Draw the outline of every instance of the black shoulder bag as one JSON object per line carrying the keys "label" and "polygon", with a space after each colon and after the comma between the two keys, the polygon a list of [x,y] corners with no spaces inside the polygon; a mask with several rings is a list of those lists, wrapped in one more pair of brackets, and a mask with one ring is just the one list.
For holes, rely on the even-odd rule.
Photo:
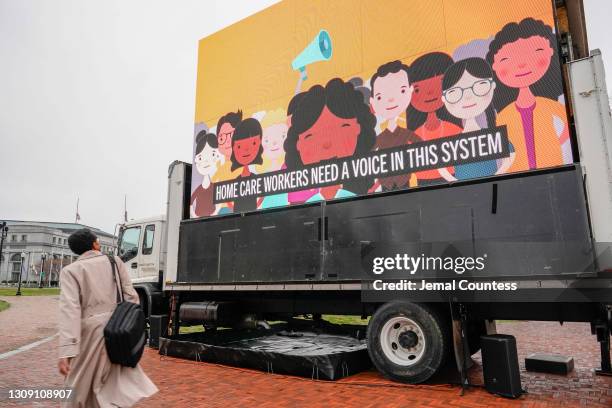
{"label": "black shoulder bag", "polygon": [[146,340],[145,325],[145,319],[143,311],[140,304],[129,302],[124,300],[122,292],[121,277],[117,278],[118,274],[116,262],[112,255],[108,255],[117,289],[117,305],[113,313],[104,329],[104,335],[105,345],[109,358],[112,363],[118,364],[129,367],[135,367],[141,358],[143,353]]}

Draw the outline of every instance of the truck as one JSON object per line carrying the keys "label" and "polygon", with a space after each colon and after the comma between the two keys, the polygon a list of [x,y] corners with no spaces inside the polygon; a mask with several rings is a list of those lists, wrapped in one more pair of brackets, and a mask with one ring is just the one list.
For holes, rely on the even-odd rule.
{"label": "truck", "polygon": [[[263,208],[236,210],[237,199],[234,195],[234,211],[217,211],[225,202],[214,200],[215,214],[194,217],[193,201],[195,165],[174,161],[168,169],[166,213],[155,217],[130,221],[121,226],[117,252],[127,264],[147,317],[164,316],[162,331],[150,336],[177,337],[181,325],[197,322],[207,329],[307,316],[317,320],[323,315],[354,315],[369,318],[366,337],[369,356],[377,369],[390,378],[409,383],[422,383],[439,371],[448,356],[477,353],[481,335],[495,332],[494,321],[499,319],[574,322],[588,322],[601,348],[601,373],[610,375],[610,336],[612,321],[612,124],[601,52],[588,50],[582,1],[567,0],[552,3],[561,74],[568,117],[570,160],[562,164],[429,185],[419,185],[387,191],[380,188],[371,193]],[[454,269],[447,273],[439,266],[414,274],[400,267],[407,253],[412,258],[454,259]],[[331,58],[331,44],[336,32],[322,30],[304,52],[319,48],[319,62]],[[472,257],[485,266],[458,273],[456,260]],[[303,52],[295,61],[300,74],[298,90],[306,78]],[[282,11],[288,5],[271,7],[269,14]],[[423,286],[435,289],[423,291],[405,289]],[[216,186],[230,185],[231,181],[221,180]],[[254,180],[267,174],[246,176]],[[382,266],[385,272],[377,272],[375,266]]]}

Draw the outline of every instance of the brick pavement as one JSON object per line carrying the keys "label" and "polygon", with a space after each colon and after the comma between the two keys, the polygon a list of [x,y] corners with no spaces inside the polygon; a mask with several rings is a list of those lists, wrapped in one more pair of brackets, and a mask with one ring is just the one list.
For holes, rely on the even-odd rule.
{"label": "brick pavement", "polygon": [[49,336],[57,332],[58,302],[59,296],[7,296],[0,299],[8,302],[12,305],[0,314],[0,353],[12,350],[35,341]]}
{"label": "brick pavement", "polygon": [[[145,407],[180,406],[187,404],[193,407],[239,405],[265,407],[313,406],[340,407],[353,406],[358,407],[381,406],[391,407],[414,406],[441,407],[536,406],[540,407],[575,406],[612,407],[612,378],[595,376],[591,369],[599,364],[599,349],[594,337],[590,335],[589,325],[581,323],[567,323],[563,326],[552,322],[517,322],[498,324],[498,331],[517,336],[523,386],[530,392],[516,401],[494,396],[479,387],[471,388],[463,398],[459,396],[459,387],[441,384],[412,386],[395,383],[384,378],[375,371],[366,372],[335,382],[320,382],[241,369],[237,369],[158,356],[147,352],[142,364],[162,392],[138,406]],[[576,369],[567,376],[524,372],[524,356],[535,351],[565,353],[574,357]],[[470,371],[471,383],[483,384],[479,353],[475,358],[477,364]]]}
{"label": "brick pavement", "polygon": [[[588,324],[570,323],[560,326],[556,323],[518,322],[498,324],[499,331],[517,336],[523,384],[530,392],[518,400],[508,400],[488,394],[484,389],[475,387],[469,390],[465,396],[459,397],[459,387],[442,384],[413,386],[394,383],[383,378],[375,371],[366,372],[335,382],[316,382],[310,380],[158,356],[155,350],[147,349],[142,362],[143,367],[160,389],[158,394],[140,403],[137,407],[215,407],[236,406],[281,407],[372,407],[376,406],[395,407],[413,406],[434,407],[487,407],[491,406],[518,407],[590,406],[603,408],[612,406],[612,378],[594,376],[591,370],[598,365],[598,345],[590,334]],[[60,386],[61,380],[56,371],[56,342],[52,341],[23,353],[0,361],[0,383],[4,386]],[[537,351],[567,353],[575,358],[576,369],[568,377],[524,372],[524,355]],[[478,363],[469,373],[473,383],[482,383],[481,367]],[[56,406],[43,403],[36,406]]]}

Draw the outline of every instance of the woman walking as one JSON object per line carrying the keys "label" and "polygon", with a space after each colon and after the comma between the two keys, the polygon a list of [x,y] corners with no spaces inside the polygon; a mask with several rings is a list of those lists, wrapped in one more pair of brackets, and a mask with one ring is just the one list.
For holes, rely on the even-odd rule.
{"label": "woman walking", "polygon": [[[70,407],[130,407],[140,400],[156,393],[158,389],[145,374],[139,365],[133,368],[111,363],[106,351],[103,331],[116,306],[117,290],[111,265],[107,256],[101,253],[99,239],[88,229],[82,229],[73,233],[68,239],[70,249],[80,257],[76,261],[62,269],[60,276],[59,357],[58,369],[65,378],[64,385],[73,389],[72,399],[63,406]],[[139,298],[131,283],[129,275],[123,263],[119,258],[115,257],[122,288],[124,299],[138,304]]]}

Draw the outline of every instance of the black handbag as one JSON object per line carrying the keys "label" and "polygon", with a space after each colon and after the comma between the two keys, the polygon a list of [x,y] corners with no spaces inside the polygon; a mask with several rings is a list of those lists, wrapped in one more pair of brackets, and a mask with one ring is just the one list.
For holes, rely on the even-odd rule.
{"label": "black handbag", "polygon": [[104,329],[104,335],[105,345],[110,361],[115,364],[130,367],[135,367],[141,359],[146,341],[145,322],[145,317],[140,304],[129,302],[124,300],[122,292],[121,277],[117,278],[118,274],[116,262],[112,255],[108,255],[117,289],[117,305],[113,313]]}

